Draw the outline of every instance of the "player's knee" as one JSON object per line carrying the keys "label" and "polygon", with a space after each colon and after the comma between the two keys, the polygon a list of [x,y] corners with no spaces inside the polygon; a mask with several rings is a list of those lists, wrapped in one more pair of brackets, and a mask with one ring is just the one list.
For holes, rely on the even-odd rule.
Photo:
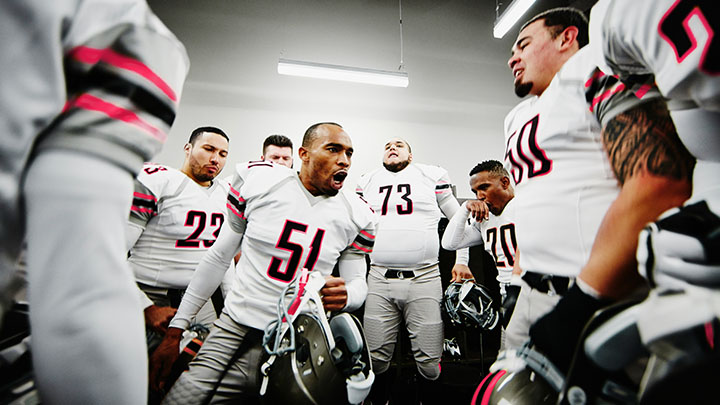
{"label": "player's knee", "polygon": [[425,379],[433,381],[438,379],[440,375],[440,366],[439,361],[430,361],[428,362],[416,363],[417,368],[420,375]]}

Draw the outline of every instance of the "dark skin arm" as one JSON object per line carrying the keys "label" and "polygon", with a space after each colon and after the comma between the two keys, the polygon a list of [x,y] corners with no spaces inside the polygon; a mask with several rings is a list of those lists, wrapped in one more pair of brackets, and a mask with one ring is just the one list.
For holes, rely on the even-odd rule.
{"label": "dark skin arm", "polygon": [[179,356],[179,346],[183,330],[178,328],[170,327],[161,343],[153,353],[149,361],[149,385],[151,390],[158,391],[163,388],[166,381],[172,369],[172,366]]}
{"label": "dark skin arm", "polygon": [[692,176],[695,160],[680,141],[663,100],[654,100],[614,117],[602,130],[603,143],[614,172],[621,186],[621,190],[617,198],[610,206],[600,226],[588,262],[579,277],[605,298],[619,299],[628,295],[641,281],[637,271],[636,255],[638,235],[645,225],[657,219],[659,215],[671,208],[680,206],[690,197],[692,189]]}
{"label": "dark skin arm", "polygon": [[145,324],[154,331],[162,334],[166,333],[169,322],[171,321],[177,311],[177,309],[170,307],[165,307],[152,305],[144,309]]}

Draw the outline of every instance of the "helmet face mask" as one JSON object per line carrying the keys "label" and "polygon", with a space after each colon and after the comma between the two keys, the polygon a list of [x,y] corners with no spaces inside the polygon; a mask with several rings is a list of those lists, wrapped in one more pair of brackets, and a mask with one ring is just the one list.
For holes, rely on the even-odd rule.
{"label": "helmet face mask", "polygon": [[325,282],[319,273],[311,273],[304,291],[301,285],[296,291],[297,313],[291,313],[283,297],[292,289],[288,287],[278,302],[278,320],[267,327],[263,339],[266,357],[261,367],[263,378],[261,393],[264,403],[273,404],[285,403],[318,405],[344,403],[360,403],[366,398],[374,379],[368,346],[360,321],[349,313],[340,313],[328,320],[318,292]]}
{"label": "helmet face mask", "polygon": [[497,326],[499,319],[499,313],[497,305],[490,295],[489,291],[482,285],[467,281],[463,283],[451,283],[446,290],[443,299],[443,308],[453,324],[466,326],[479,327],[486,330],[492,330]]}

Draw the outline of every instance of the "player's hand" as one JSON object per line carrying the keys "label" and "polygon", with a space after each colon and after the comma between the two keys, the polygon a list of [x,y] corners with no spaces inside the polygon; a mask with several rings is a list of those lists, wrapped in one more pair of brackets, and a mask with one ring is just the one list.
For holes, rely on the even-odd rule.
{"label": "player's hand", "polygon": [[562,373],[567,374],[582,333],[584,327],[596,311],[608,303],[603,300],[599,300],[583,292],[576,282],[558,303],[554,309],[536,321],[530,328],[530,337],[536,349],[547,357]]}
{"label": "player's hand", "polygon": [[709,286],[715,288],[720,284],[720,218],[710,210],[705,201],[669,211],[658,221],[649,225],[641,232],[637,255],[640,274],[661,288],[682,289],[688,284],[699,286]]}
{"label": "player's hand", "polygon": [[169,327],[163,340],[151,356],[149,362],[150,369],[149,372],[149,381],[150,389],[156,391],[162,390],[175,362],[179,355],[179,346],[183,331],[181,328]]}
{"label": "player's hand", "polygon": [[451,278],[450,282],[456,282],[461,283],[465,281],[470,280],[474,282],[474,277],[468,266],[461,264],[455,264],[452,269],[451,274],[452,278]]}
{"label": "player's hand", "polygon": [[144,309],[145,324],[151,329],[156,332],[163,334],[167,332],[168,325],[177,312],[176,308],[152,305]]}
{"label": "player's hand", "polygon": [[347,291],[344,279],[339,277],[327,276],[325,285],[320,291],[320,293],[325,310],[330,311],[339,311],[343,309],[347,302]]}
{"label": "player's hand", "polygon": [[489,209],[486,203],[482,201],[478,200],[470,200],[465,203],[467,211],[469,212],[472,218],[479,222],[489,219]]}

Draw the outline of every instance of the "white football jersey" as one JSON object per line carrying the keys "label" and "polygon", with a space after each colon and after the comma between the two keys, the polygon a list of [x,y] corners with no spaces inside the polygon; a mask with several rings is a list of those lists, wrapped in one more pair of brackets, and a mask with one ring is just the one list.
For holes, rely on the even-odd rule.
{"label": "white football jersey", "polygon": [[378,234],[373,251],[370,256],[372,264],[387,267],[418,268],[438,262],[439,244],[438,223],[442,215],[440,206],[445,200],[453,197],[451,184],[447,171],[441,167],[412,163],[399,172],[392,172],[382,168],[363,175],[359,181],[356,192],[368,202],[378,216]]}
{"label": "white football jersey", "polygon": [[204,254],[216,239],[225,220],[225,209],[229,187],[226,182],[216,181],[208,188],[199,185],[179,170],[165,166],[153,164],[146,164],[137,178],[130,216],[130,222],[145,229],[130,251],[128,261],[135,274],[137,281],[147,285],[165,288],[186,288],[196,267]]}
{"label": "white football jersey", "polygon": [[584,47],[567,61],[541,96],[524,100],[509,113],[504,122],[506,147],[504,164],[516,184],[514,200],[517,242],[521,250],[520,263],[522,270],[575,277],[587,260],[599,225],[609,205],[617,196],[619,189],[602,146],[599,123],[587,107],[584,91],[585,81],[594,68]]}
{"label": "white football jersey", "polygon": [[659,89],[665,97],[675,100],[691,100],[704,109],[720,111],[720,56],[717,52],[717,39],[712,36],[720,31],[717,3],[712,1],[679,0],[601,0],[593,7],[590,22],[591,43],[594,48],[594,62],[606,72],[620,75],[639,74],[654,74]]}
{"label": "white football jersey", "polygon": [[493,256],[498,272],[497,280],[501,283],[510,284],[515,259],[515,254],[518,245],[515,230],[515,213],[513,200],[509,201],[500,216],[496,216],[490,213],[487,220],[479,222],[470,217],[470,213],[463,206],[450,221],[443,237],[443,246],[451,250],[483,244],[485,250]]}
{"label": "white football jersey", "polygon": [[713,36],[720,33],[717,2],[688,0],[637,0],[629,1],[601,0],[593,7],[590,22],[590,43],[596,63],[606,72],[623,76],[654,73],[659,91],[668,99],[668,106],[679,136],[690,152],[698,159],[693,176],[693,200],[706,199],[717,213],[720,208],[720,186],[716,176],[720,171],[720,140],[717,135],[720,128],[720,55],[717,51],[718,39]]}
{"label": "white football jersey", "polygon": [[236,172],[227,201],[229,225],[236,231],[244,234],[240,248],[242,255],[236,269],[236,277],[226,302],[226,307],[233,319],[242,324],[252,327],[262,329],[277,316],[276,305],[283,289],[293,280],[300,269],[307,268],[311,271],[319,271],[324,275],[330,275],[341,254],[355,253],[364,255],[372,251],[375,235],[375,217],[368,204],[351,192],[340,191],[336,196],[312,196],[302,184],[296,171],[282,166],[260,161],[237,164]]}

